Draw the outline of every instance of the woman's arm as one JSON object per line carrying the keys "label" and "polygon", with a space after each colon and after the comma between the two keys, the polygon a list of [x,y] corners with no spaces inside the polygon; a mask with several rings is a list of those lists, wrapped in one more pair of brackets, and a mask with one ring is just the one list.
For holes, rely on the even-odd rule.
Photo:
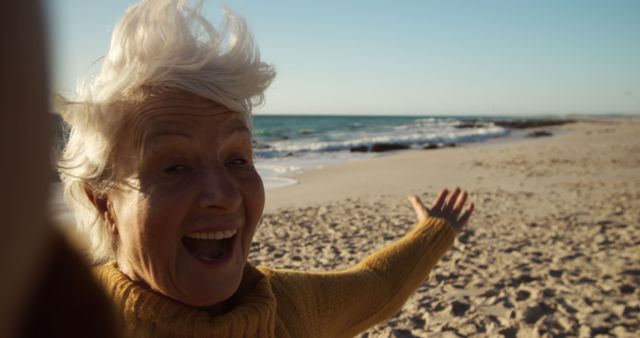
{"label": "woman's arm", "polygon": [[473,209],[472,204],[461,214],[462,209],[466,201],[466,194],[457,189],[445,203],[447,192],[443,191],[430,208],[426,208],[416,196],[410,197],[419,221],[412,231],[396,242],[370,255],[354,267],[343,271],[324,273],[308,273],[296,271],[264,271],[270,276],[275,294],[278,299],[278,317],[292,319],[289,330],[298,334],[314,337],[350,337],[394,315],[402,306],[411,294],[419,287],[440,258],[453,244],[455,233],[466,223]]}

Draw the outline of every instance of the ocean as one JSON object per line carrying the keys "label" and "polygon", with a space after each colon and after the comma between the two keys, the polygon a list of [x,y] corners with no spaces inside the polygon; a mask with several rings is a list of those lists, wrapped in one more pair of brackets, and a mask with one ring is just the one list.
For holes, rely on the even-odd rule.
{"label": "ocean", "polygon": [[411,116],[277,116],[254,115],[254,143],[255,163],[267,189],[281,187],[298,183],[294,176],[304,171],[365,157],[380,156],[380,152],[372,152],[371,148],[379,148],[383,147],[420,149],[428,146],[435,147],[467,144],[509,135],[509,128],[497,125],[496,121],[515,120],[510,118],[454,116],[423,117]]}

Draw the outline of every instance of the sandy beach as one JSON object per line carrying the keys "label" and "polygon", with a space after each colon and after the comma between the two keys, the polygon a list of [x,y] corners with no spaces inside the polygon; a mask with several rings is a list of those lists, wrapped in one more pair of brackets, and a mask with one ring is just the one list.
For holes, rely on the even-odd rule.
{"label": "sandy beach", "polygon": [[411,150],[306,172],[297,177],[299,184],[267,191],[267,204],[264,219],[257,233],[250,260],[273,267],[323,271],[348,267],[375,250],[401,237],[412,227],[415,217],[405,197],[412,192],[430,203],[440,189],[458,186],[469,191],[477,209],[468,227],[402,311],[388,321],[364,333],[363,337],[638,337],[640,329],[640,119],[617,118],[587,120],[545,129],[553,132],[554,136],[512,141],[495,141],[480,145],[432,150]]}

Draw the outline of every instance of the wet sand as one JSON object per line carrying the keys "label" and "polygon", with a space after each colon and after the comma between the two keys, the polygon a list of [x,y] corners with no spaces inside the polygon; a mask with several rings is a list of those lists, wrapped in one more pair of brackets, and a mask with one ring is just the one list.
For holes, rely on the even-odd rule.
{"label": "wet sand", "polygon": [[553,136],[520,141],[422,151],[405,151],[388,156],[357,161],[304,173],[298,177],[300,184],[268,191],[265,217],[256,236],[250,260],[273,267],[323,271],[348,267],[375,250],[401,237],[412,227],[415,217],[406,199],[408,193],[418,194],[426,201],[431,201],[440,189],[459,186],[469,191],[477,207],[469,225],[423,285],[395,317],[364,333],[362,337],[594,337],[638,337],[640,333],[640,119],[619,118],[603,120],[586,120],[558,127],[543,128],[553,132]]}

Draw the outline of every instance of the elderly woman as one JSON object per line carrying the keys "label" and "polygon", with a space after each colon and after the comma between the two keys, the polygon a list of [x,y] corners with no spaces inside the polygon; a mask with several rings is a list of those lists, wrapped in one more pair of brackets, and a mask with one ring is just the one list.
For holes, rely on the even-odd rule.
{"label": "elderly woman", "polygon": [[223,34],[201,17],[198,8],[190,9],[170,0],[146,1],[130,8],[115,29],[101,72],[75,102],[61,102],[61,111],[71,130],[59,165],[67,200],[74,209],[78,228],[90,238],[91,255],[101,266],[96,273],[111,295],[130,334],[135,337],[201,337],[344,337],[354,335],[396,313],[454,241],[454,235],[469,218],[473,205],[464,209],[466,194],[457,189],[448,198],[445,190],[429,210],[414,196],[411,200],[420,220],[413,231],[394,244],[375,253],[349,270],[324,273],[284,271],[254,266],[247,262],[251,242],[264,209],[264,188],[252,161],[251,108],[262,101],[263,93],[275,75],[273,68],[262,62],[244,21],[227,11]]}

